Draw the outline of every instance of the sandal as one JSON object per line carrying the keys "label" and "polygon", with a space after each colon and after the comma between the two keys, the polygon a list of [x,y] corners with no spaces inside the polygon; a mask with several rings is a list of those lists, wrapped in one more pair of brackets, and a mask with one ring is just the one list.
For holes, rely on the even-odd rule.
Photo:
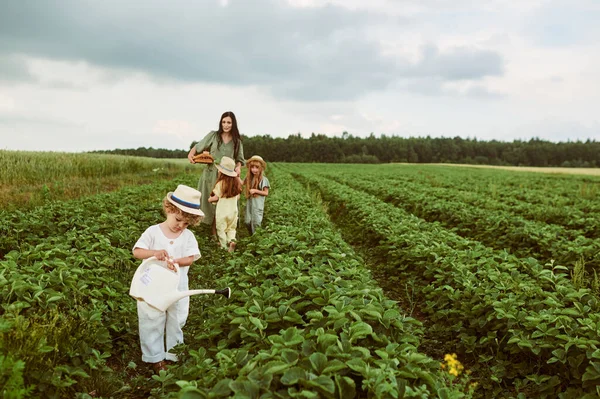
{"label": "sandal", "polygon": [[160,374],[161,369],[162,370],[167,371],[167,365],[165,361],[164,360],[152,364],[152,367],[155,374]]}

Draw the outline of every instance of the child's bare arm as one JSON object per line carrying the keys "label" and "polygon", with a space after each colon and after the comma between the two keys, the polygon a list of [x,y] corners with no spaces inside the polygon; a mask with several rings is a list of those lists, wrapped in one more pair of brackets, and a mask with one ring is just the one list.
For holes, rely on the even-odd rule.
{"label": "child's bare arm", "polygon": [[254,189],[250,189],[250,194],[254,195],[255,194],[261,195],[264,196],[268,196],[269,192],[269,187],[264,187],[263,190]]}
{"label": "child's bare arm", "polygon": [[209,196],[208,201],[209,203],[218,202],[219,198],[216,194],[212,193],[211,192],[211,196]]}
{"label": "child's bare arm", "polygon": [[134,257],[138,259],[146,259],[155,256],[158,260],[163,261],[167,261],[167,265],[170,270],[175,270],[174,263],[179,263],[170,258],[167,250],[153,250],[136,247],[133,251]]}
{"label": "child's bare arm", "polygon": [[173,260],[173,263],[177,263],[180,266],[189,266],[193,263],[194,259],[194,256],[186,256],[188,257],[184,257],[176,259]]}
{"label": "child's bare arm", "polygon": [[133,249],[133,253],[134,257],[138,259],[146,259],[151,257],[154,256],[159,260],[165,260],[169,258],[169,255],[167,251],[163,249],[164,250],[156,250],[146,249],[137,247]]}

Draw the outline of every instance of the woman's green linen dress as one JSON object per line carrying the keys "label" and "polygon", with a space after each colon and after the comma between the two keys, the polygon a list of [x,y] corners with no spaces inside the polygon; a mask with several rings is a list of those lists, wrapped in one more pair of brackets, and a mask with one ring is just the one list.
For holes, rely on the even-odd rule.
{"label": "woman's green linen dress", "polygon": [[[201,141],[196,144],[196,153],[199,154],[204,151],[209,151],[214,158],[216,163],[219,163],[222,157],[225,156],[232,158],[236,163],[240,162],[242,166],[245,165],[245,161],[243,151],[243,145],[240,139],[239,144],[238,156],[234,158],[234,142],[232,140],[227,143],[222,143],[218,146],[218,131],[210,131]],[[206,164],[204,168],[198,184],[198,189],[201,193],[201,209],[205,215],[202,222],[209,225],[213,223],[216,206],[208,202],[208,199],[217,179],[218,171],[214,164]]]}

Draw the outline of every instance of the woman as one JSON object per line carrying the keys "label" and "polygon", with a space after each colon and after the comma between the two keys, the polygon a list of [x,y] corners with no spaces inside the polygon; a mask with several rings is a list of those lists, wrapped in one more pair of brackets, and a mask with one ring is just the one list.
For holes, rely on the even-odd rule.
{"label": "woman", "polygon": [[[224,155],[236,161],[235,171],[239,177],[241,168],[245,163],[243,151],[243,147],[234,113],[229,111],[222,114],[219,125],[218,131],[211,131],[199,142],[195,146],[191,148],[188,154],[188,159],[193,165],[195,162],[193,157],[198,153],[208,150],[218,164]],[[218,171],[214,164],[208,164],[204,169],[200,178],[198,189],[201,193],[201,208],[205,215],[201,222],[212,226],[212,234],[216,236],[215,222],[215,207],[207,201],[216,182]]]}

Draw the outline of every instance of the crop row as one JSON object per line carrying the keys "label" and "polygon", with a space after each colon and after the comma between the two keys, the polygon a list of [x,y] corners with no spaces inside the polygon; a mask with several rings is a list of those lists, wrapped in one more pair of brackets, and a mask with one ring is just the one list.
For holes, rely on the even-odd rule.
{"label": "crop row", "polygon": [[[471,207],[492,211],[499,211],[506,214],[512,214],[518,217],[546,224],[555,224],[570,230],[575,230],[574,234],[579,234],[589,238],[600,238],[600,213],[594,214],[571,207],[559,207],[552,205],[531,204],[512,198],[507,198],[503,201],[496,199],[491,195],[484,195],[475,191],[464,191],[453,188],[432,186],[426,188],[427,192],[439,201],[447,201],[460,202]],[[399,184],[408,188],[416,186],[423,192],[424,186],[415,182],[401,182],[396,179],[390,178],[388,179],[376,179],[380,185],[386,184],[395,185]],[[369,180],[369,175],[357,176],[361,180]]]}
{"label": "crop row", "polygon": [[[149,221],[148,216],[155,216],[150,210],[155,210],[160,198],[155,195],[172,190],[173,181],[154,184],[124,188],[115,193],[101,194],[68,201],[55,201],[28,211],[0,211],[0,258],[10,251],[15,250],[21,251],[44,242],[50,237],[57,239],[71,231],[81,231],[86,230],[100,235],[110,237],[112,246],[131,245],[132,229],[137,235],[140,227]],[[145,199],[152,198],[154,202]]]}
{"label": "crop row", "polygon": [[[576,209],[585,212],[600,212],[600,206],[597,200],[600,194],[600,178],[593,176],[555,175],[543,173],[528,173],[488,169],[465,168],[437,166],[432,165],[415,167],[413,166],[391,165],[385,168],[378,168],[376,172],[381,178],[389,178],[405,180],[429,186],[455,189],[466,192],[475,192],[484,197],[495,197],[503,202],[510,202],[519,201],[526,204],[538,204],[553,207]],[[359,173],[365,172],[369,173],[370,168],[363,168]]]}
{"label": "crop row", "polygon": [[493,211],[466,206],[460,200],[449,198],[443,201],[435,197],[435,190],[414,184],[405,183],[398,186],[391,186],[380,181],[364,180],[353,177],[336,175],[331,177],[356,189],[372,194],[384,201],[389,202],[431,222],[436,221],[462,236],[477,240],[490,247],[500,250],[505,249],[519,257],[534,257],[544,262],[555,261],[559,264],[573,268],[576,262],[583,260],[588,271],[600,270],[600,242],[580,235],[578,231],[567,230],[559,226],[530,221],[503,211]]}
{"label": "crop row", "polygon": [[369,253],[378,258],[389,275],[416,282],[427,314],[434,330],[452,332],[463,352],[473,355],[480,371],[486,369],[492,372],[491,380],[482,381],[482,386],[494,396],[510,385],[520,394],[534,397],[591,398],[600,393],[596,386],[600,383],[600,340],[600,303],[587,289],[575,290],[561,267],[549,268],[532,259],[521,259],[504,252],[496,252],[476,242],[466,240],[436,224],[428,223],[371,195],[309,172],[294,175],[313,189],[317,189],[328,203],[333,218],[343,228],[346,238],[356,245],[368,247]]}
{"label": "crop row", "polygon": [[298,168],[304,171],[325,171],[337,174],[345,174],[351,171],[351,175],[360,178],[368,178],[379,181],[386,181],[393,185],[413,183],[423,187],[457,190],[462,193],[476,195],[482,198],[493,199],[501,203],[517,207],[531,205],[554,208],[558,211],[563,210],[568,214],[600,214],[600,178],[593,176],[570,176],[539,173],[528,173],[488,169],[466,168],[432,165],[362,165],[358,168],[340,164],[323,166],[318,164],[311,165],[297,164]]}

